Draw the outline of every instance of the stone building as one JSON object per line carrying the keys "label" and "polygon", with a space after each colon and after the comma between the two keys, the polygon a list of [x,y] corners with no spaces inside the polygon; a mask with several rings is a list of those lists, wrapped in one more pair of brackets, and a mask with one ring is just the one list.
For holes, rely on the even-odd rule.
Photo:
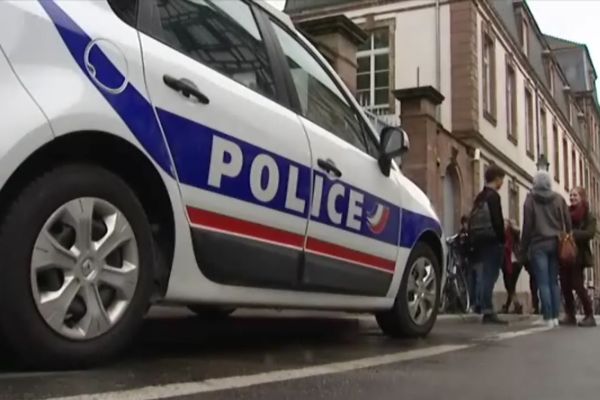
{"label": "stone building", "polygon": [[[460,215],[469,212],[474,195],[482,188],[485,168],[492,163],[502,166],[508,173],[507,182],[501,193],[505,215],[520,223],[522,219],[522,206],[537,168],[548,168],[554,179],[555,189],[566,196],[571,187],[582,184],[589,192],[593,210],[598,212],[600,176],[600,117],[595,87],[596,74],[586,46],[543,35],[525,0],[287,0],[286,10],[301,28],[321,19],[344,16],[363,30],[367,38],[347,59],[356,61],[356,78],[353,86],[357,97],[366,108],[380,115],[397,115],[411,138],[411,152],[403,164],[403,171],[428,193],[442,219],[447,234],[457,231]],[[589,273],[590,284],[600,277],[599,273]],[[519,283],[520,291],[527,291],[526,279]],[[594,243],[596,257],[600,254],[599,243]]]}

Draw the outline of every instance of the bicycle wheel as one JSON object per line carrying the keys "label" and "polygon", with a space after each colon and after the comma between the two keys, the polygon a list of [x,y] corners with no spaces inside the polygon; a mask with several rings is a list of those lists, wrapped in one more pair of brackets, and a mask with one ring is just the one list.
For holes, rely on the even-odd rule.
{"label": "bicycle wheel", "polygon": [[468,313],[470,306],[470,302],[467,282],[464,274],[459,272],[455,276],[453,280],[454,297],[455,301],[455,305],[457,312],[464,313]]}

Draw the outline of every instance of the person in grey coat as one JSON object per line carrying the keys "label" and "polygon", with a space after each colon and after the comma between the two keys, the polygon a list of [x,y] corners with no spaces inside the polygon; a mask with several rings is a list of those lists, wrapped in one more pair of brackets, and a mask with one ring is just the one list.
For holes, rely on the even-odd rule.
{"label": "person in grey coat", "polygon": [[527,196],[524,206],[524,221],[522,235],[522,258],[531,262],[539,289],[543,315],[545,323],[550,327],[555,327],[559,325],[558,319],[561,302],[560,290],[558,284],[559,265],[558,260],[558,247],[559,239],[563,233],[572,233],[571,220],[567,204],[564,198],[552,190],[552,183],[550,175],[544,171],[539,171],[534,178],[533,190]]}

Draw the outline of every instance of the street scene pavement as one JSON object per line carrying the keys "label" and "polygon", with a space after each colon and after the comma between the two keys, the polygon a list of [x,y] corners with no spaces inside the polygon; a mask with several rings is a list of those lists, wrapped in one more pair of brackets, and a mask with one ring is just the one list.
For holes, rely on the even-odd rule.
{"label": "street scene pavement", "polygon": [[154,309],[129,351],[113,363],[104,367],[85,371],[50,372],[18,371],[6,356],[0,371],[0,399],[138,400],[153,399],[380,399],[598,399],[600,391],[600,347],[598,343],[600,331],[596,329],[561,328],[550,330],[536,325],[537,317],[509,316],[510,324],[504,327],[482,325],[475,316],[441,316],[429,338],[416,340],[391,340],[382,334],[371,316],[336,313],[257,311],[238,311],[229,319],[218,321],[202,320],[180,309]]}

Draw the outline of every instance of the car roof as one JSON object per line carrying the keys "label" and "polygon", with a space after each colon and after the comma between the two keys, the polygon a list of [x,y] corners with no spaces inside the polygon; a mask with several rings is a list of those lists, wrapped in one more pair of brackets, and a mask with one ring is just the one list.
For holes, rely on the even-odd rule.
{"label": "car roof", "polygon": [[277,9],[270,4],[264,0],[251,0],[258,5],[279,21],[285,24],[289,29],[295,29],[294,25],[291,19],[288,15],[281,11]]}

